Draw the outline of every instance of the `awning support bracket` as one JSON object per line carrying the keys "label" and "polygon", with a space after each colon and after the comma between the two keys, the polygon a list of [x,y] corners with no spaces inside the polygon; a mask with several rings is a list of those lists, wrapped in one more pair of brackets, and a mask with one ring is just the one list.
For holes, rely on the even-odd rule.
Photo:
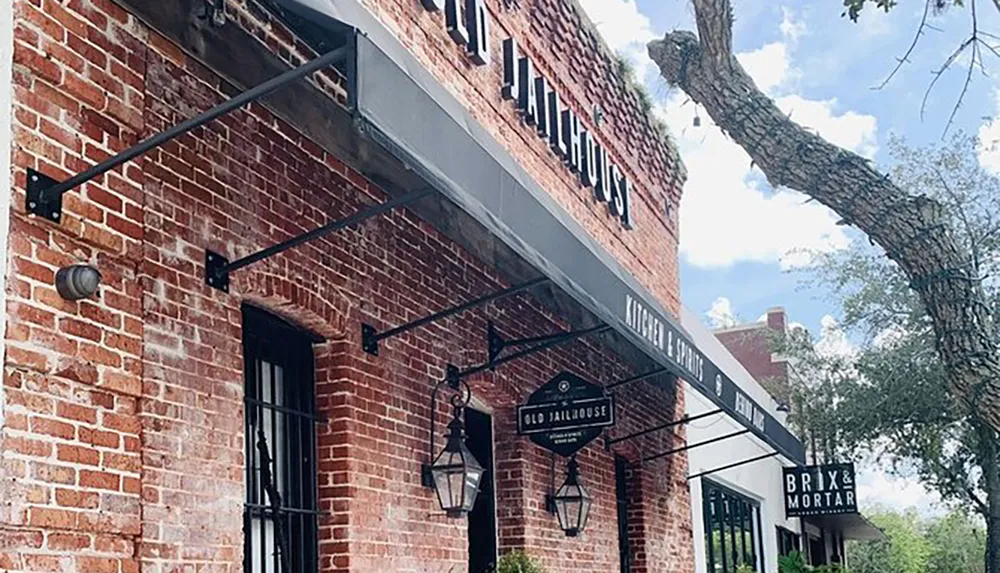
{"label": "awning support bracket", "polygon": [[777,456],[781,453],[777,451],[775,451],[770,453],[730,464],[688,476],[688,481],[701,477],[747,464]]}
{"label": "awning support bracket", "polygon": [[644,463],[686,451],[703,446],[729,439],[749,433],[750,429],[745,429],[727,434],[699,442],[672,449],[667,451],[642,458],[641,463]]}
{"label": "awning support bracket", "polygon": [[379,350],[379,342],[420,327],[502,298],[516,294],[549,281],[548,277],[543,277],[488,294],[467,302],[438,312],[379,333],[375,327],[364,322],[361,327],[362,343],[362,349],[367,353],[378,357]]}
{"label": "awning support bracket", "polygon": [[610,450],[611,446],[618,443],[629,440],[658,431],[689,423],[697,420],[715,415],[723,412],[722,408],[691,416],[685,415],[678,420],[674,420],[663,424],[642,430],[633,433],[619,438],[611,438],[606,435],[604,437],[605,449]]}
{"label": "awning support bracket", "polygon": [[205,262],[206,270],[205,281],[208,286],[228,293],[231,272],[260,261],[314,239],[355,224],[426,196],[432,193],[433,189],[420,189],[394,197],[382,203],[376,204],[355,213],[345,218],[333,221],[315,229],[231,262],[219,253],[207,250]]}
{"label": "awning support bracket", "polygon": [[25,206],[27,212],[59,223],[62,211],[62,196],[67,192],[94,179],[115,168],[167,143],[172,140],[267,95],[296,80],[346,59],[350,60],[354,50],[353,43],[326,53],[296,68],[289,70],[207,110],[143,141],[61,182],[49,177],[34,169],[27,169],[27,188]]}
{"label": "awning support bracket", "polygon": [[604,387],[605,391],[613,389],[623,385],[647,379],[660,374],[668,372],[667,367],[660,367],[648,372],[620,380],[607,385]]}
{"label": "awning support bracket", "polygon": [[447,377],[452,379],[453,384],[467,377],[489,370],[493,370],[497,367],[567,342],[593,334],[610,330],[610,326],[604,324],[587,328],[539,338],[545,338],[545,341],[485,363],[460,369],[452,365],[447,365]]}
{"label": "awning support bracket", "polygon": [[[499,365],[528,355],[541,350],[569,341],[598,330],[608,330],[609,326],[600,326],[582,330],[562,332],[546,335],[516,339],[505,339],[495,327],[492,321],[489,321],[487,329],[488,361],[487,366],[492,369]],[[505,357],[499,356],[507,347],[533,345],[525,349],[511,354]]]}

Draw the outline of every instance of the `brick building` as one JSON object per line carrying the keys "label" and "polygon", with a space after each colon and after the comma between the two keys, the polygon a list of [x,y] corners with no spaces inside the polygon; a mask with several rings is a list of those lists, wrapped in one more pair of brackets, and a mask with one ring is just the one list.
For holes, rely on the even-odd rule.
{"label": "brick building", "polygon": [[788,327],[786,312],[781,306],[768,309],[763,321],[744,323],[712,330],[716,337],[758,383],[765,387],[770,393],[787,404],[788,398],[789,365],[787,359],[774,351],[778,338],[786,334]]}
{"label": "brick building", "polygon": [[[685,410],[678,375],[736,417],[731,385],[678,328],[677,206],[685,174],[674,150],[649,119],[578,5],[569,0],[4,0],[0,10],[0,160],[12,175],[3,181],[4,305],[4,381],[0,404],[0,569],[115,573],[191,571],[483,571],[508,550],[523,549],[551,571],[690,571],[693,567],[687,464],[683,453],[638,465],[642,451],[665,451],[684,444],[683,423],[627,440],[631,434],[680,420]],[[516,406],[559,372],[571,372],[615,394],[614,447],[592,442],[574,455],[593,504],[585,531],[569,538],[545,501],[566,476],[566,463],[519,433]],[[440,449],[455,395],[471,451],[487,470],[471,514],[449,518],[421,474]],[[753,429],[778,447],[797,448],[768,418]],[[290,71],[306,78],[252,90]],[[96,293],[68,276],[91,278],[101,273]],[[420,324],[413,321],[458,307],[465,311]],[[500,291],[489,303],[462,306]],[[198,116],[197,127],[171,130]]]}

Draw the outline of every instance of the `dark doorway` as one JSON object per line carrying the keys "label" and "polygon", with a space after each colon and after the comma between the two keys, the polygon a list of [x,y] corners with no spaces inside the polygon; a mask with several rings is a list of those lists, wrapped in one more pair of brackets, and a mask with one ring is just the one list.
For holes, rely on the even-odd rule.
{"label": "dark doorway", "polygon": [[482,479],[479,493],[474,506],[468,517],[469,560],[469,573],[488,573],[495,567],[497,555],[497,537],[495,503],[495,485],[493,467],[493,447],[492,416],[471,408],[465,408],[465,421],[467,436],[467,446],[472,454],[486,470]]}
{"label": "dark doorway", "polygon": [[814,566],[824,565],[827,563],[826,554],[826,550],[823,536],[817,537],[809,536],[809,544],[810,564]]}
{"label": "dark doorway", "polygon": [[628,517],[628,492],[627,483],[629,471],[629,463],[624,457],[615,455],[616,500],[620,567],[621,573],[630,573],[630,560],[628,532],[629,528]]}

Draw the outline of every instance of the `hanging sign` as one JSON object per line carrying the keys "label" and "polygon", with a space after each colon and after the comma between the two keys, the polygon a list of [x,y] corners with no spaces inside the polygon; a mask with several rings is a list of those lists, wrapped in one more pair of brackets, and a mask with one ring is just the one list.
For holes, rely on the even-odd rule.
{"label": "hanging sign", "polygon": [[601,434],[601,428],[614,425],[614,396],[605,395],[602,387],[587,381],[569,372],[561,372],[530,395],[526,404],[517,408],[518,434],[529,436],[534,443],[564,457],[571,456]]}
{"label": "hanging sign", "polygon": [[852,513],[858,513],[856,497],[855,470],[853,463],[842,463],[784,468],[784,486],[786,517],[813,516]]}

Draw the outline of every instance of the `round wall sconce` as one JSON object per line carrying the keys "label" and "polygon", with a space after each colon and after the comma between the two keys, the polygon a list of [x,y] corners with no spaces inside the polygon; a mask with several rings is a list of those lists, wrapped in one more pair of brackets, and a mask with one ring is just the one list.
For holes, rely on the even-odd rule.
{"label": "round wall sconce", "polygon": [[87,298],[95,294],[102,278],[101,273],[93,266],[86,264],[76,264],[60,268],[57,272],[55,278],[55,286],[60,296],[66,300],[75,301]]}

